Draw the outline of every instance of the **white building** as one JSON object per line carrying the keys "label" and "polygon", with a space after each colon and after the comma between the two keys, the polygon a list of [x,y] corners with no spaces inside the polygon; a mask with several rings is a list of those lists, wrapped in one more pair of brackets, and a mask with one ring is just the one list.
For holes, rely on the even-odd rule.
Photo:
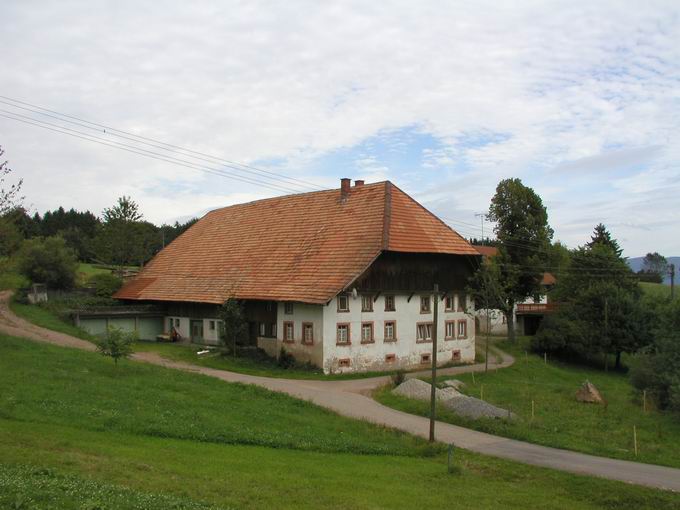
{"label": "white building", "polygon": [[174,328],[183,339],[203,343],[218,343],[220,326],[217,316],[219,306],[230,297],[243,300],[249,325],[249,341],[275,357],[283,348],[299,360],[312,362],[327,373],[421,367],[431,365],[433,322],[433,285],[438,284],[441,291],[437,330],[439,364],[474,361],[475,331],[473,316],[469,314],[473,305],[463,291],[480,257],[478,252],[453,230],[390,182],[367,184],[343,178],[340,189],[272,198],[212,211],[157,255],[136,278],[124,286],[116,296],[120,299],[165,305],[167,332]]}

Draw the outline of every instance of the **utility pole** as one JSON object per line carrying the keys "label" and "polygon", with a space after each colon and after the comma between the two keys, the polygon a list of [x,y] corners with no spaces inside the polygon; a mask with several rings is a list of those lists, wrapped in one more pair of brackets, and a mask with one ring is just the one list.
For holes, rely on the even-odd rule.
{"label": "utility pole", "polygon": [[438,307],[439,289],[438,284],[434,284],[433,303],[433,314],[432,337],[432,366],[431,389],[431,401],[430,420],[429,441],[434,443],[435,437],[436,400],[436,382],[437,360],[437,335],[438,313]]}
{"label": "utility pole", "polygon": [[484,245],[484,223],[485,213],[477,213],[476,212],[475,217],[480,217],[481,226],[481,230],[482,240],[481,244]]}
{"label": "utility pole", "polygon": [[671,262],[670,266],[670,270],[671,288],[671,300],[675,299],[674,298],[674,288],[675,268],[675,264]]}
{"label": "utility pole", "polygon": [[[608,297],[605,297],[604,310],[604,320],[605,340],[605,344],[604,344],[606,350],[608,346]],[[605,358],[605,371],[608,371],[608,355],[607,351],[605,350],[604,354]]]}

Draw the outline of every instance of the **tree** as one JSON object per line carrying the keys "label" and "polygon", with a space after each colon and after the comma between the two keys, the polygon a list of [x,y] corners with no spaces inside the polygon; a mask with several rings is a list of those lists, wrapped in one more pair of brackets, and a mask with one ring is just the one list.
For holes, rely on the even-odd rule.
{"label": "tree", "polygon": [[647,253],[643,260],[643,269],[639,272],[644,280],[646,275],[646,281],[654,281],[658,283],[662,283],[664,278],[668,272],[668,263],[665,257],[656,252],[652,253]]}
{"label": "tree", "polygon": [[599,223],[594,229],[593,235],[591,237],[591,241],[586,244],[586,248],[593,248],[597,244],[601,244],[610,247],[615,253],[617,257],[622,258],[622,250],[615,238],[614,240],[604,224]]}
{"label": "tree", "polygon": [[117,265],[136,265],[144,262],[153,255],[153,250],[149,248],[151,238],[157,235],[157,229],[153,224],[142,221],[142,216],[139,212],[137,204],[128,197],[119,197],[117,204],[111,208],[105,209],[103,213],[103,223],[94,241],[94,250],[97,258],[105,262]]}
{"label": "tree", "polygon": [[108,327],[107,334],[96,342],[97,350],[103,355],[113,358],[115,366],[121,358],[127,358],[133,353],[133,343],[136,339],[136,333],[125,332],[119,328],[112,326]]}
{"label": "tree", "polygon": [[247,323],[244,316],[243,304],[239,301],[233,298],[229,298],[222,306],[219,313],[219,319],[221,320],[220,333],[220,342],[227,347],[232,349],[232,353],[236,356],[236,348],[238,343],[241,343],[247,333]]}
{"label": "tree", "polygon": [[484,310],[484,316],[479,319],[485,321],[486,338],[485,349],[485,371],[488,371],[489,343],[489,337],[491,326],[491,316],[493,310],[502,309],[505,305],[500,284],[501,272],[500,268],[495,261],[495,257],[489,257],[484,260],[477,271],[471,276],[467,290],[474,300],[476,310]]}
{"label": "tree", "polygon": [[648,346],[644,348],[635,356],[631,369],[631,383],[640,391],[646,391],[648,395],[656,400],[660,408],[664,409],[668,408],[680,413],[680,300],[669,301],[665,298],[653,297],[648,299],[646,304],[653,312],[653,342]]}
{"label": "tree", "polygon": [[514,314],[515,304],[539,293],[542,278],[546,264],[546,251],[554,234],[548,223],[548,215],[540,197],[531,188],[524,186],[520,179],[506,179],[499,183],[489,209],[488,219],[497,223],[494,230],[499,243],[496,261],[500,269],[498,286],[503,306],[500,308],[506,316],[510,341],[515,341]]}
{"label": "tree", "polygon": [[[20,179],[15,183],[6,188],[4,183],[6,178],[12,171],[8,165],[8,161],[0,161],[0,216],[4,216],[9,211],[18,206],[24,197],[20,196],[21,188],[23,183],[23,179]],[[5,152],[1,145],[0,148],[0,159],[2,158]]]}
{"label": "tree", "polygon": [[68,289],[74,287],[76,279],[77,261],[75,255],[66,245],[65,241],[60,237],[50,237],[45,239],[37,238],[24,241],[18,253],[18,270],[34,283],[43,283],[52,288],[61,289]]}
{"label": "tree", "polygon": [[533,340],[534,348],[541,352],[547,351],[584,358],[604,357],[606,369],[609,355],[616,356],[616,367],[620,366],[621,354],[625,352],[632,353],[650,341],[650,319],[640,301],[641,291],[629,267],[609,243],[595,243],[590,247],[581,247],[573,253],[570,267],[559,280],[553,294],[554,298],[559,304],[557,311],[545,318],[539,331]]}

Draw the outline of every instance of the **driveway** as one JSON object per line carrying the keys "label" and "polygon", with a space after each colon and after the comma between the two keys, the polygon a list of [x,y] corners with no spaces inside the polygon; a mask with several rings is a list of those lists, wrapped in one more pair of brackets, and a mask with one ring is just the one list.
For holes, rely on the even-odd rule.
{"label": "driveway", "polygon": [[[132,359],[174,369],[203,374],[229,382],[253,384],[309,401],[332,410],[342,415],[394,428],[425,438],[429,437],[429,420],[383,406],[368,396],[373,389],[389,381],[389,377],[380,377],[340,381],[296,380],[260,377],[204,367],[165,359],[155,353],[146,352],[134,354]],[[488,434],[441,422],[436,422],[436,439],[441,442],[455,445],[475,452],[533,465],[664,489],[680,491],[680,469],[606,458],[541,446]],[[4,290],[0,295],[0,332],[37,341],[94,352],[95,348],[90,342],[38,327],[14,315],[8,305],[12,293]],[[453,375],[466,372],[483,370],[483,364],[441,369],[440,373]],[[511,365],[514,360],[506,354],[501,364],[489,363],[489,367],[500,368]]]}

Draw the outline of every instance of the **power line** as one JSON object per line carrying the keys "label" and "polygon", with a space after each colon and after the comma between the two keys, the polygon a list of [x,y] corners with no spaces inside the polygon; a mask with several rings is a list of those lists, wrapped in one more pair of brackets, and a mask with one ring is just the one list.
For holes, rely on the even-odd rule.
{"label": "power line", "polygon": [[[31,118],[4,110],[0,110],[0,116],[9,119],[78,138],[110,147],[141,155],[146,157],[197,170],[207,173],[259,186],[266,187],[275,191],[291,193],[300,193],[300,190],[294,189],[244,176],[236,175],[219,168],[205,166],[170,156],[161,154],[131,145],[104,139],[80,131]],[[15,117],[24,117],[23,119]]]}
{"label": "power line", "polygon": [[154,139],[146,137],[74,116],[15,99],[7,96],[0,95],[0,103],[37,114],[47,116],[57,120],[125,139],[171,152],[178,153],[182,155],[209,162],[217,162],[235,170],[252,174],[262,178],[283,182],[292,185],[317,190],[324,190],[325,188],[306,181],[241,163]]}

